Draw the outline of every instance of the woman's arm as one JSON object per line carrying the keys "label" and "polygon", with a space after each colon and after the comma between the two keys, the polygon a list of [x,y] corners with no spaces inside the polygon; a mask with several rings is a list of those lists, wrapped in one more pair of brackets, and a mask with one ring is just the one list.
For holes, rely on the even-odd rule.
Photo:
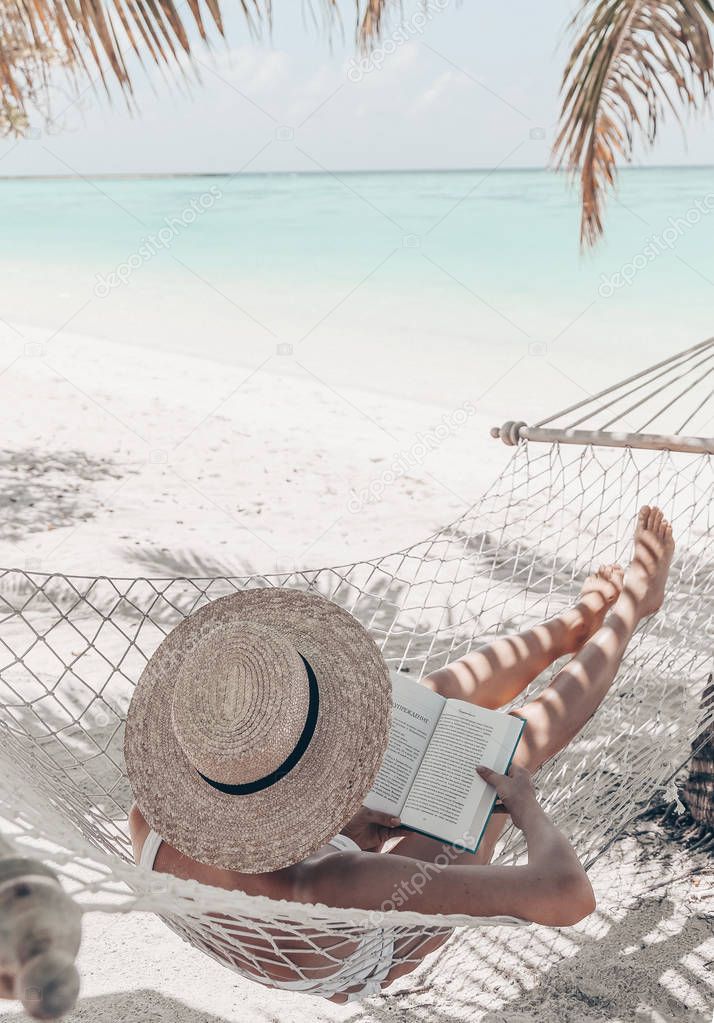
{"label": "woman's arm", "polygon": [[356,908],[386,912],[398,909],[430,914],[463,914],[479,916],[513,915],[538,923],[554,926],[570,926],[594,911],[595,901],[589,881],[572,847],[548,818],[537,802],[526,769],[513,765],[508,777],[484,770],[482,775],[496,787],[502,802],[527,839],[528,863],[517,867],[454,865],[442,866],[392,854],[388,856],[366,853],[338,853],[319,862],[302,864],[296,879],[296,895],[301,901],[318,902],[343,908]]}

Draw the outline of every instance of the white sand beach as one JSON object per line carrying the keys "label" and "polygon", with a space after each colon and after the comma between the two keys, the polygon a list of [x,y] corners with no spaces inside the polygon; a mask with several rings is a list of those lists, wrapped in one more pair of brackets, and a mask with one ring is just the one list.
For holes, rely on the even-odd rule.
{"label": "white sand beach", "polygon": [[[240,368],[184,355],[172,356],[63,332],[58,338],[20,324],[3,327],[4,449],[0,562],[30,571],[134,575],[217,574],[341,563],[403,547],[463,512],[507,463],[509,450],[488,437],[496,409],[467,406],[469,388],[451,404],[414,402],[329,384],[285,357],[285,370]],[[592,869],[599,911],[573,930],[485,930],[456,936],[443,957],[395,986],[385,998],[342,1009],[309,997],[266,990],[241,980],[186,945],[151,915],[87,916],[80,960],[83,994],[71,1021],[210,1023],[239,1020],[311,1021],[340,1019],[504,1023],[607,1021],[611,1023],[711,1023],[714,1000],[714,903],[710,859],[686,851],[649,823],[615,844]],[[23,1018],[9,1006],[0,1013],[0,1021]]]}
{"label": "white sand beach", "polygon": [[[328,0],[134,4],[21,1],[0,6],[0,400],[0,841],[46,861],[86,911],[78,963],[82,991],[67,1023],[714,1023],[714,833],[695,824],[675,797],[693,751],[702,752],[680,797],[711,799],[708,692],[714,653],[712,233],[712,121],[706,102],[714,76],[711,5],[587,4],[487,5],[445,0]],[[659,578],[626,614],[634,587],[534,710],[547,725],[524,728],[537,798],[590,872],[598,908],[575,927],[485,927],[478,918],[380,997],[345,1006],[248,982],[197,949],[217,949],[261,972],[276,952],[302,973],[306,946],[331,954],[322,928],[350,940],[344,910],[276,904],[155,873],[133,863],[126,819],[133,798],[124,753],[128,707],[147,663],[172,628],[207,602],[248,585],[290,585],[331,597],[369,629],[389,667],[416,681],[483,643],[532,627],[575,603],[593,569],[630,562],[638,508],[656,504],[671,525],[655,554],[670,571],[661,610]],[[161,688],[146,720],[171,716],[178,745],[205,783],[236,796],[244,760],[227,766],[215,736],[239,733],[207,687],[174,659],[164,677],[186,679],[185,731]],[[138,744],[128,739],[175,819],[208,834],[218,807],[197,799],[193,818],[177,801],[199,778],[165,758],[173,736],[148,726]],[[322,657],[312,667],[295,640],[310,680],[307,719],[284,770],[291,772],[333,707],[366,749],[372,722],[355,729],[344,708],[361,689],[350,676],[333,700],[320,693]],[[229,691],[247,732],[280,750],[301,696],[282,692],[274,719],[250,684]],[[576,645],[503,704],[504,712],[538,697]],[[459,741],[449,736],[437,795],[455,801]],[[493,857],[504,866],[525,861],[525,835],[508,826]],[[364,757],[351,759],[338,736],[326,744],[349,776],[339,792],[354,793]],[[269,647],[241,652],[236,677],[252,679],[254,663],[271,672]],[[378,944],[408,920],[396,883]],[[484,732],[459,732],[469,772],[484,758]],[[27,887],[0,887],[28,922]],[[30,1023],[14,1003],[0,1000],[0,1023]],[[247,838],[240,805],[231,802],[226,828]],[[509,671],[512,643],[482,656]],[[27,983],[47,996],[47,959]],[[187,848],[154,818],[132,772],[137,796],[161,834]],[[264,832],[283,812],[272,800],[261,815]],[[0,953],[0,991],[17,970]],[[396,939],[395,964],[414,951]],[[535,428],[521,445],[516,424]],[[347,898],[358,878],[345,870]]]}
{"label": "white sand beach", "polygon": [[288,355],[273,359],[270,368],[227,365],[184,355],[172,355],[65,333],[47,340],[50,332],[21,326],[3,328],[3,401],[10,432],[3,468],[5,520],[0,530],[0,560],[4,566],[81,574],[219,574],[336,564],[390,551],[421,539],[468,508],[509,459],[508,449],[488,436],[493,417],[470,402],[471,386],[447,404],[408,401],[330,384]]}

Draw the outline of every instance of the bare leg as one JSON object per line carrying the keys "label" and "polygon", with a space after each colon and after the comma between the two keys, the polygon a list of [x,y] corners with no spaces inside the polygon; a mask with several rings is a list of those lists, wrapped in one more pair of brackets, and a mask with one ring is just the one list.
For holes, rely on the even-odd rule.
{"label": "bare leg", "polygon": [[[527,724],[514,760],[534,771],[569,742],[596,710],[613,681],[628,643],[636,627],[643,618],[657,611],[662,604],[665,586],[674,550],[671,527],[658,508],[645,507],[640,510],[635,536],[634,554],[624,579],[624,586],[614,606],[602,625],[577,654],[556,676],[540,696],[513,713],[524,718]],[[508,817],[499,814],[492,817],[475,858],[469,853],[454,855],[454,849],[420,835],[409,835],[400,841],[395,852],[429,862],[435,862],[438,855],[446,852],[451,862],[484,864],[489,862]],[[412,958],[391,971],[384,986],[414,969],[424,957],[441,946],[451,936],[442,932],[413,938],[399,953]]]}
{"label": "bare leg", "polygon": [[512,700],[547,667],[560,657],[576,652],[601,625],[608,609],[615,603],[622,589],[623,572],[618,565],[603,566],[586,580],[577,603],[557,616],[525,632],[501,638],[430,674],[424,681],[425,685],[447,698],[457,698],[492,709],[499,708]]}
{"label": "bare leg", "polygon": [[527,723],[515,760],[534,771],[571,741],[596,710],[612,684],[628,643],[641,620],[658,610],[663,600],[665,586],[674,550],[671,527],[658,508],[643,507],[640,512],[634,540],[634,556],[625,576],[623,589],[616,603],[601,627],[566,666],[554,678],[538,697],[513,713],[524,718]]}
{"label": "bare leg", "polygon": [[[597,709],[615,677],[628,642],[640,621],[660,608],[674,548],[671,527],[658,508],[645,507],[640,511],[634,541],[634,554],[624,578],[624,586],[615,604],[602,625],[537,698],[512,713],[525,719],[526,726],[514,760],[533,772],[571,741]],[[439,842],[416,835],[407,835],[397,846],[399,854],[430,860],[443,849]],[[476,862],[488,862],[506,820],[493,817],[477,854]],[[469,853],[463,862],[475,862]]]}
{"label": "bare leg", "polygon": [[[580,648],[602,623],[608,608],[612,607],[622,591],[623,572],[619,565],[603,566],[586,579],[578,602],[559,615],[525,632],[502,638],[429,675],[423,683],[446,698],[457,698],[495,710],[509,702],[554,661]],[[405,835],[391,851],[432,862],[437,854],[446,851],[442,844],[425,836]],[[499,814],[490,822],[475,858],[471,853],[460,854],[453,862],[489,863],[496,842],[506,822]],[[453,849],[447,848],[446,852],[450,859],[455,855]]]}

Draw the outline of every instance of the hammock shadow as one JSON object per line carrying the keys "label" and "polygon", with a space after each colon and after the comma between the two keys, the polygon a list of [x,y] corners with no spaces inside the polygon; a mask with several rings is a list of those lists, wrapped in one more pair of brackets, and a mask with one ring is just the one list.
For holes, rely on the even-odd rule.
{"label": "hammock shadow", "polygon": [[[301,1019],[322,1023],[348,1018],[355,1023],[459,1023],[598,1023],[617,1018],[637,1023],[711,1023],[711,1013],[690,1005],[709,1006],[714,999],[714,980],[707,980],[705,945],[711,934],[710,921],[703,915],[688,918],[684,927],[673,899],[651,897],[616,921],[604,913],[595,914],[599,931],[607,927],[607,933],[597,937],[568,929],[559,949],[555,948],[559,934],[552,931],[533,932],[515,948],[511,929],[475,932],[469,942],[456,935],[449,955],[422,968],[412,979],[401,982],[403,990],[345,1008],[302,995],[269,992],[246,981],[236,992],[242,1007],[241,1018],[266,1021]],[[197,1009],[154,988],[142,988],[81,999],[73,1012],[65,1017],[66,1023],[125,1023],[149,1017],[160,1023],[230,1023],[225,1016]],[[0,1023],[31,1023],[26,1015],[11,1012],[0,1014]],[[679,981],[680,998],[672,992]]]}
{"label": "hammock shadow", "polygon": [[596,937],[581,931],[566,930],[560,950],[556,948],[560,934],[540,928],[513,939],[513,932],[478,932],[464,939],[458,934],[439,959],[426,964],[402,990],[389,994],[354,1018],[362,1023],[392,1023],[397,1010],[403,1023],[427,1020],[431,1023],[532,1023],[554,1020],[600,1023],[606,1019],[625,1019],[641,1023],[711,1023],[711,1014],[700,1007],[714,1003],[714,978],[707,968],[704,944],[711,938],[711,919],[702,914],[681,921],[681,908],[670,897],[649,897],[618,920],[599,910],[594,917],[600,931],[607,927],[606,933]]}

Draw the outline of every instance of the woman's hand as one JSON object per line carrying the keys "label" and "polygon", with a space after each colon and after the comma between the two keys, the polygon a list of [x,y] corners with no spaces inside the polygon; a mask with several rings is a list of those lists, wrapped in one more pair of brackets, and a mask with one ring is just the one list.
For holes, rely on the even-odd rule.
{"label": "woman's hand", "polygon": [[485,781],[496,789],[501,803],[506,812],[510,815],[515,826],[523,831],[534,812],[542,812],[537,800],[530,773],[526,768],[513,764],[506,775],[500,774],[484,766],[479,766],[477,770],[479,774]]}
{"label": "woman's hand", "polygon": [[353,840],[364,851],[379,852],[386,841],[394,837],[400,837],[406,833],[405,829],[400,828],[400,819],[389,814],[367,808],[363,806],[346,826],[342,827],[342,833]]}
{"label": "woman's hand", "polygon": [[505,776],[484,767],[477,768],[480,777],[495,787],[501,801],[517,827],[525,833],[528,852],[528,865],[524,870],[533,872],[533,878],[519,894],[519,899],[525,897],[531,902],[527,917],[535,922],[556,926],[570,926],[594,911],[596,903],[592,887],[585,871],[568,839],[559,830],[538,803],[531,781],[530,772],[521,766],[513,765]]}

